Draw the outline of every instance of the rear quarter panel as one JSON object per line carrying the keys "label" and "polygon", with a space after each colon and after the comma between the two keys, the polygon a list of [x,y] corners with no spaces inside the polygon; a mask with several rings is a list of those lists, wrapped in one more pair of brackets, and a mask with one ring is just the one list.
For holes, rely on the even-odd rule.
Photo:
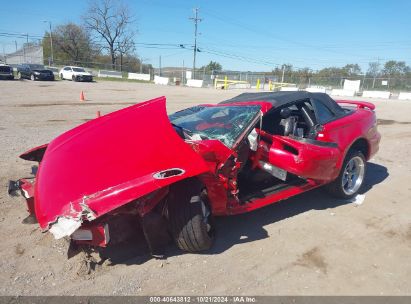
{"label": "rear quarter panel", "polygon": [[340,157],[336,165],[336,172],[333,174],[337,177],[345,157],[351,146],[359,139],[364,139],[367,141],[369,154],[365,155],[367,160],[378,151],[378,146],[380,138],[380,135],[377,130],[375,112],[366,108],[361,108],[355,110],[351,113],[341,118],[325,124],[322,133],[323,137],[318,140],[337,143],[340,152]]}

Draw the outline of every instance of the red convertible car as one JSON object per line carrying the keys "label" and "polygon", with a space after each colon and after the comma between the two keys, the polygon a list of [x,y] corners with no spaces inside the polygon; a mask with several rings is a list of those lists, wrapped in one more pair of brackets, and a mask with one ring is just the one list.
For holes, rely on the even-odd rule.
{"label": "red convertible car", "polygon": [[76,243],[103,247],[124,240],[127,223],[134,221],[141,226],[148,244],[153,253],[159,250],[165,235],[171,236],[180,249],[190,252],[198,252],[211,248],[214,236],[213,216],[232,215],[251,211],[324,185],[335,196],[348,199],[356,195],[363,184],[367,162],[377,151],[380,139],[373,104],[354,101],[335,101],[325,93],[293,92],[246,93],[218,104],[204,104],[185,109],[168,116],[165,108],[166,98],[161,97],[131,106],[95,119],[66,132],[45,145],[30,150],[22,154],[21,159],[39,162],[35,178],[10,181],[9,194],[19,190],[26,199],[28,210],[37,221],[42,229],[50,231],[56,238],[69,237]]}

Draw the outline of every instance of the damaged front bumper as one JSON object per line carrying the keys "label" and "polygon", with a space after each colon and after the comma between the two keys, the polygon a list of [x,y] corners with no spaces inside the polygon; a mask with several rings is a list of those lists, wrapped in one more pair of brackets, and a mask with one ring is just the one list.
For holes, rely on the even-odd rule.
{"label": "damaged front bumper", "polygon": [[[81,219],[76,219],[63,217],[59,217],[57,221],[49,226],[48,231],[52,233],[55,239],[59,239],[68,236],[78,244],[90,245],[93,246],[106,247],[110,241],[109,226],[108,224],[103,222],[89,223],[82,223]],[[36,219],[34,200],[34,196],[35,178],[30,179],[20,179],[16,181],[10,179],[8,186],[8,194],[11,196],[15,196],[19,193],[25,198],[26,208],[31,218]]]}
{"label": "damaged front bumper", "polygon": [[[55,222],[51,223],[42,231],[49,231],[57,240],[68,236],[76,245],[85,245],[95,247],[107,247],[108,245],[122,242],[129,238],[135,230],[136,216],[141,220],[137,221],[143,230],[146,240],[151,252],[155,256],[161,256],[162,246],[168,242],[167,225],[161,215],[150,212],[168,193],[168,189],[166,188],[151,193],[135,201],[132,206],[100,218],[96,218],[94,213],[83,203],[82,210],[77,217],[59,216]],[[8,187],[8,193],[11,197],[20,194],[25,198],[27,210],[29,214],[30,221],[23,221],[23,223],[37,223],[34,194],[35,192],[35,178],[29,179],[21,179],[16,181],[10,180]],[[128,215],[128,218],[123,216],[120,215]]]}

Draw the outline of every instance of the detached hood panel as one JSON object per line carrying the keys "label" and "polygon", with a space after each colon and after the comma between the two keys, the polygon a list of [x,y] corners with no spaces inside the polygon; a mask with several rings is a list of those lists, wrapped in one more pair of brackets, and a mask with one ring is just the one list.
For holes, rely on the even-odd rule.
{"label": "detached hood panel", "polygon": [[[120,110],[90,121],[63,134],[50,142],[45,153],[37,174],[35,197],[36,216],[42,228],[46,228],[60,217],[79,219],[84,215],[91,220],[155,190],[182,179],[205,172],[208,168],[203,159],[196,153],[178,136],[168,119],[165,106],[166,98],[161,97]],[[163,170],[170,170],[171,174],[164,174]]]}

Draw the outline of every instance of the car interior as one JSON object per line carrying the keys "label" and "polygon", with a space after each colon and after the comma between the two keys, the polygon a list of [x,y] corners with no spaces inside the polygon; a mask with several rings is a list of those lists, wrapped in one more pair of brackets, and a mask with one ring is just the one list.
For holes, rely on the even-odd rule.
{"label": "car interior", "polygon": [[[264,115],[261,121],[257,122],[254,128],[259,136],[256,137],[260,144],[265,145],[264,149],[259,148],[263,154],[257,157],[256,151],[251,148],[250,136],[244,138],[236,148],[238,156],[237,161],[239,165],[237,177],[240,203],[246,203],[256,198],[266,196],[282,190],[293,185],[306,183],[305,179],[292,174],[281,169],[273,166],[268,162],[268,150],[276,136],[292,137],[294,139],[315,140],[317,133],[317,128],[319,121],[315,114],[311,99],[302,99],[286,105],[275,108]],[[328,120],[334,118],[334,113],[324,106],[322,119]],[[178,113],[171,115],[174,120],[185,113]],[[265,162],[265,166],[255,166],[260,159]],[[176,128],[177,133],[183,138],[185,138],[183,131]],[[195,112],[202,109],[189,109],[181,112]],[[204,124],[204,128],[211,128],[213,124]],[[224,125],[228,121],[220,121]],[[278,172],[280,172],[280,179],[278,173]]]}
{"label": "car interior", "polygon": [[313,108],[309,100],[301,100],[291,105],[277,109],[267,114],[263,117],[262,130],[272,135],[291,136],[306,138],[315,138],[315,132],[314,128],[317,123]]}
{"label": "car interior", "polygon": [[[264,116],[261,123],[261,130],[269,134],[266,136],[261,136],[259,141],[263,141],[269,148],[271,135],[289,136],[296,138],[305,138],[314,139],[316,135],[316,128],[317,120],[312,106],[310,100],[302,100],[281,108],[275,109]],[[238,159],[242,164],[238,176],[239,199],[241,203],[246,203],[253,199],[266,196],[278,191],[285,189],[291,185],[302,184],[306,182],[304,179],[287,172],[285,180],[282,180],[272,174],[272,171],[254,167],[251,158],[255,154],[249,148],[249,143],[238,147]],[[260,128],[257,124],[255,128]]]}

